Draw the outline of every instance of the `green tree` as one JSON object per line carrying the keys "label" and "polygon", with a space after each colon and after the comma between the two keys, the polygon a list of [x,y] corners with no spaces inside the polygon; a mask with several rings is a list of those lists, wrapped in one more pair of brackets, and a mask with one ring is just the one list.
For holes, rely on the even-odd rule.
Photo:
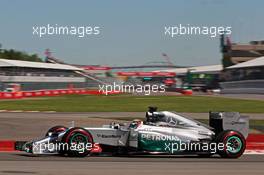
{"label": "green tree", "polygon": [[41,58],[36,54],[29,54],[25,52],[17,51],[13,49],[2,49],[1,44],[0,45],[0,58],[2,59],[19,60],[30,61],[39,62],[43,62]]}

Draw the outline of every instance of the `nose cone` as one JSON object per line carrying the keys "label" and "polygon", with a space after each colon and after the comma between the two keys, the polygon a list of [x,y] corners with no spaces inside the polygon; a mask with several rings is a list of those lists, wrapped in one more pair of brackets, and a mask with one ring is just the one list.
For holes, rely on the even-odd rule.
{"label": "nose cone", "polygon": [[22,151],[24,151],[28,153],[32,153],[33,147],[33,142],[27,142],[27,144],[26,142],[22,148]]}

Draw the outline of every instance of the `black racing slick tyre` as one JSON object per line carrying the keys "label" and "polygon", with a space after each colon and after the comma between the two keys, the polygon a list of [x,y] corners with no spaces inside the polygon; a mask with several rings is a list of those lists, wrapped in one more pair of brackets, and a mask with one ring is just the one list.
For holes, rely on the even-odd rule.
{"label": "black racing slick tyre", "polygon": [[72,157],[84,157],[89,155],[90,154],[94,144],[92,136],[89,132],[83,128],[77,127],[73,128],[72,128],[67,131],[62,138],[61,143],[68,145],[69,146],[65,149],[63,150],[60,151],[63,152],[69,156]]}
{"label": "black racing slick tyre", "polygon": [[223,158],[239,158],[244,152],[246,148],[246,141],[244,137],[240,132],[231,130],[227,130],[222,132],[218,135],[216,140],[218,144],[221,143],[225,144],[224,145],[224,149],[220,150],[218,150],[219,155]]}
{"label": "black racing slick tyre", "polygon": [[45,134],[46,137],[49,136],[50,132],[52,134],[50,135],[58,134],[58,133],[66,131],[68,128],[64,126],[56,125],[58,126],[55,126],[51,128],[47,131],[46,136]]}

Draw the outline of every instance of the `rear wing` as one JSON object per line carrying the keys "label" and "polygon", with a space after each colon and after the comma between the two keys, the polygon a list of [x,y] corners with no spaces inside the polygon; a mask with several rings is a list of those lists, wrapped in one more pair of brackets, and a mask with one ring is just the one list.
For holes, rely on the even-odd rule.
{"label": "rear wing", "polygon": [[246,138],[247,138],[249,131],[249,117],[247,116],[243,116],[238,112],[209,112],[209,125],[214,128],[214,130],[217,136],[220,132],[227,130],[233,130],[238,131]]}

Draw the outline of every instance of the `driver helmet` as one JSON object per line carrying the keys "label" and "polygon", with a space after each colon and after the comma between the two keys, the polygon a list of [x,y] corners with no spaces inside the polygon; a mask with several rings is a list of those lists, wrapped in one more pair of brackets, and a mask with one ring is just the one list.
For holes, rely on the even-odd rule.
{"label": "driver helmet", "polygon": [[139,127],[139,126],[143,125],[143,121],[138,119],[134,119],[130,125],[130,127],[135,128]]}

